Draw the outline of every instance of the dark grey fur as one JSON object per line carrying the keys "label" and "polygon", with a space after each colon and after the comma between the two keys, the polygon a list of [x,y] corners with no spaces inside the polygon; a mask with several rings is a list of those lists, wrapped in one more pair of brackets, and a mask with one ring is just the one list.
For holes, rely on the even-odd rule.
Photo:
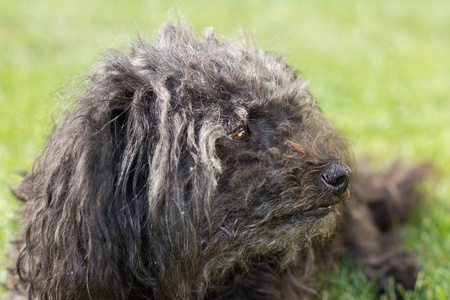
{"label": "dark grey fur", "polygon": [[[11,278],[9,299],[27,294],[29,298],[50,299],[304,299],[316,288],[310,272],[327,265],[336,249],[346,251],[371,274],[375,274],[381,290],[390,274],[409,288],[413,288],[417,269],[412,254],[397,250],[382,232],[394,218],[406,216],[417,198],[413,192],[414,182],[423,175],[419,169],[406,173],[399,167],[373,181],[373,173],[354,175],[351,200],[347,188],[349,168],[352,164],[345,140],[336,132],[320,111],[304,80],[278,56],[256,49],[249,41],[217,38],[211,29],[206,29],[204,39],[198,38],[189,26],[180,21],[177,25],[165,24],[151,45],[141,40],[127,54],[117,53],[104,56],[99,65],[90,72],[80,95],[75,98],[70,112],[56,126],[33,170],[25,178],[15,194],[25,201],[26,228],[17,264],[18,279]],[[238,141],[233,138],[240,126],[249,134],[248,140]],[[397,198],[389,192],[393,188],[400,192]]]}

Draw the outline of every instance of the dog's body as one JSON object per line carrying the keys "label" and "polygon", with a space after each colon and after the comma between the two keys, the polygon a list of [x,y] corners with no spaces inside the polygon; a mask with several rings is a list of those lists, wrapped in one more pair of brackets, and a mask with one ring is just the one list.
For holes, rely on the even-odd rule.
{"label": "dog's body", "polygon": [[418,198],[413,192],[413,183],[423,175],[418,168],[405,173],[398,167],[378,179],[365,172],[353,174],[349,189],[350,167],[354,168],[346,143],[323,116],[305,84],[282,59],[254,48],[246,42],[216,38],[209,29],[202,41],[182,22],[176,26],[168,24],[162,28],[152,45],[140,41],[128,54],[110,54],[89,74],[86,86],[66,118],[59,122],[31,173],[26,176],[16,193],[26,204],[27,223],[17,266],[19,278],[11,283],[19,290],[6,296],[51,299],[306,299],[315,287],[310,275],[311,271],[327,264],[335,250],[343,250],[377,279],[381,290],[391,275],[407,288],[413,288],[418,269],[411,253],[398,250],[384,233],[392,220],[404,218]]}

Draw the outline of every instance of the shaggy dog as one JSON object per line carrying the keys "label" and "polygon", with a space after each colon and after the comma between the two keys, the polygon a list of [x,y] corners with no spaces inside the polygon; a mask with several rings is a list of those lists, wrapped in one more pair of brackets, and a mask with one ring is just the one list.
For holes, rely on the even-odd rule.
{"label": "shaggy dog", "polygon": [[397,165],[381,177],[363,169],[350,180],[352,161],[346,142],[325,118],[302,78],[280,57],[257,49],[247,41],[218,38],[207,28],[204,39],[198,38],[189,26],[180,21],[162,26],[152,45],[139,40],[129,53],[109,53],[88,75],[65,118],[59,122],[34,167],[14,193],[25,202],[26,223],[15,275],[11,277],[8,298],[53,299],[305,299],[317,292],[313,277],[328,267],[334,252],[344,251],[384,288],[390,276],[409,289],[413,288],[418,270],[413,254],[398,249],[387,231],[393,221],[405,218],[417,199],[413,189],[415,182],[424,174],[419,168],[406,170]]}

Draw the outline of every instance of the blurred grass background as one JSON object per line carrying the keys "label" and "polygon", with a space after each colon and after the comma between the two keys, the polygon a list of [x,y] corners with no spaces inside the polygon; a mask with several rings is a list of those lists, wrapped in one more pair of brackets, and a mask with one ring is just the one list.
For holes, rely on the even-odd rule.
{"label": "blurred grass background", "polygon": [[[16,237],[19,226],[13,212],[19,207],[8,190],[20,180],[15,170],[30,169],[52,125],[53,109],[60,100],[58,90],[95,63],[102,50],[109,48],[126,49],[139,33],[150,40],[159,25],[166,20],[171,8],[179,9],[198,31],[207,26],[214,26],[218,35],[237,36],[240,27],[252,37],[254,31],[260,47],[281,53],[311,82],[310,87],[325,113],[350,140],[357,156],[370,154],[375,167],[382,167],[399,156],[411,162],[432,160],[438,175],[426,184],[424,202],[406,225],[404,247],[416,250],[423,268],[414,292],[406,292],[406,299],[450,299],[450,293],[450,149],[450,0],[391,0],[255,1],[230,0],[204,1],[111,1],[3,0],[0,11],[0,262],[9,246],[7,241]],[[376,294],[373,284],[367,281],[360,270],[350,265],[345,258],[340,258],[340,270],[332,270],[323,299],[374,299]],[[0,282],[6,278],[4,259],[0,267]],[[393,299],[393,293],[388,293],[384,298]]]}

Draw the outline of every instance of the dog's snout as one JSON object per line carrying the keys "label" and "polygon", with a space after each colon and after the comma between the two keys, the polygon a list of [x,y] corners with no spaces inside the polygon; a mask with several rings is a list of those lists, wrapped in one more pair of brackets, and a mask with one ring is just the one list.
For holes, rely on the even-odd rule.
{"label": "dog's snout", "polygon": [[341,196],[347,189],[351,173],[351,169],[346,165],[342,163],[338,162],[333,162],[325,167],[321,175],[321,179],[327,188],[333,191],[334,195]]}

